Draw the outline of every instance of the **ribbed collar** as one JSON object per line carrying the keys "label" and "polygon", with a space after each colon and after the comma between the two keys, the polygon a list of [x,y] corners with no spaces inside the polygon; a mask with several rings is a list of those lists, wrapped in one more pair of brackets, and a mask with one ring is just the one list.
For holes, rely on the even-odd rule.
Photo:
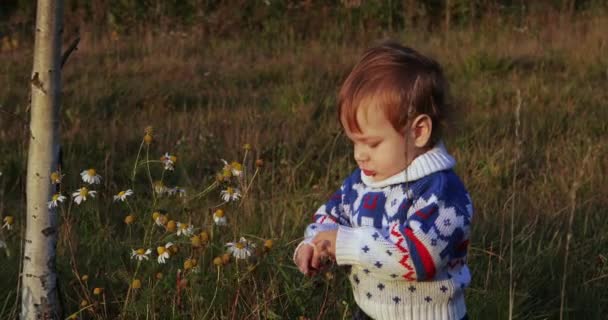
{"label": "ribbed collar", "polygon": [[361,172],[361,179],[365,185],[374,188],[381,188],[390,185],[414,181],[436,172],[452,168],[455,164],[455,160],[447,151],[443,143],[439,142],[436,146],[423,154],[416,157],[406,169],[382,181],[373,181],[372,179]]}

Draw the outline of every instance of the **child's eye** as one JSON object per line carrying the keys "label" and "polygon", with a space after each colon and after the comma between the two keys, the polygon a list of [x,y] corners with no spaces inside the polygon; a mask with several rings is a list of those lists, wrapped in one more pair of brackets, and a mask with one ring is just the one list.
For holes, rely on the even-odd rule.
{"label": "child's eye", "polygon": [[381,142],[375,142],[371,144],[370,145],[371,148],[376,148]]}

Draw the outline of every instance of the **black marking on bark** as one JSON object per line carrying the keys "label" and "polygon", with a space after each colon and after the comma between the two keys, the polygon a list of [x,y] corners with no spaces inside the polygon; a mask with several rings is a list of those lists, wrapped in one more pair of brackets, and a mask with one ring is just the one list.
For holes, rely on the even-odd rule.
{"label": "black marking on bark", "polygon": [[31,80],[31,84],[35,87],[42,91],[46,96],[47,93],[45,89],[44,90],[44,85],[42,81],[40,80],[38,72],[35,72]]}
{"label": "black marking on bark", "polygon": [[41,231],[44,236],[47,237],[50,235],[53,235],[55,233],[55,229],[52,227],[48,227],[46,228]]}
{"label": "black marking on bark", "polygon": [[28,256],[24,256],[24,259],[28,261],[31,261],[31,258]]}

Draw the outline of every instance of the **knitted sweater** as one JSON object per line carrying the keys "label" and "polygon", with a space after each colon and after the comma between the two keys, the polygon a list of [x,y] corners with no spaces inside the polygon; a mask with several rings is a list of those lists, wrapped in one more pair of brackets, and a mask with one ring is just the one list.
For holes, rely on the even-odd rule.
{"label": "knitted sweater", "polygon": [[470,224],[473,210],[471,200],[463,184],[452,170],[455,162],[441,143],[434,148],[419,156],[403,171],[383,181],[374,181],[357,169],[344,182],[341,187],[314,215],[314,222],[307,227],[304,240],[298,247],[309,243],[319,231],[337,229],[336,258],[338,265],[352,265],[349,277],[356,302],[365,313],[375,319],[400,320],[459,320],[465,315],[464,289],[470,282],[470,273],[466,263]]}

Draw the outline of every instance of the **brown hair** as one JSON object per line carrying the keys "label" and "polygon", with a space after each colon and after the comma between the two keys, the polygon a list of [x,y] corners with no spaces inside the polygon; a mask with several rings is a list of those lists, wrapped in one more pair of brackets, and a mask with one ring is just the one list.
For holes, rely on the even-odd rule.
{"label": "brown hair", "polygon": [[338,100],[338,115],[343,126],[355,132],[361,132],[356,119],[357,110],[362,106],[367,106],[371,101],[382,109],[396,131],[400,131],[408,125],[408,121],[421,114],[426,114],[431,118],[433,127],[429,144],[434,144],[440,139],[448,111],[448,85],[440,65],[434,60],[421,54],[410,48],[391,41],[387,41],[367,50],[345,80],[340,90]]}

